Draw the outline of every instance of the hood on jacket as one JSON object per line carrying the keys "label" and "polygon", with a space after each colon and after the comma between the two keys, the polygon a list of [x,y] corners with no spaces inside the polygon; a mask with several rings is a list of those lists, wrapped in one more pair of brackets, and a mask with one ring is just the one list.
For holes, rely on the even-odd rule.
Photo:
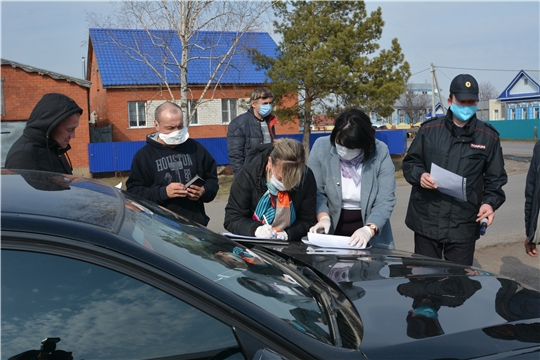
{"label": "hood on jacket", "polygon": [[55,127],[70,116],[76,113],[83,114],[83,109],[79,107],[74,100],[65,95],[56,93],[50,93],[44,95],[31,112],[29,119],[24,130],[24,134],[29,136],[37,140],[42,139],[46,141]]}

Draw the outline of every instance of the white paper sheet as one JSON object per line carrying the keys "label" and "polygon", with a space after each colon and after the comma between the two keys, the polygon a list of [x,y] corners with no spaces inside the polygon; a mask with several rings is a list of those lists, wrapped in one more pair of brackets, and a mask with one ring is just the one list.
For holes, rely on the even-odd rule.
{"label": "white paper sheet", "polygon": [[350,237],[343,236],[331,235],[312,233],[308,233],[308,240],[301,240],[305,243],[309,245],[321,247],[326,248],[354,249],[356,250],[361,249],[365,249],[365,247],[361,248],[349,245]]}
{"label": "white paper sheet", "polygon": [[466,178],[465,178],[447,170],[433,163],[432,162],[430,175],[436,184],[440,192],[459,199],[466,202]]}

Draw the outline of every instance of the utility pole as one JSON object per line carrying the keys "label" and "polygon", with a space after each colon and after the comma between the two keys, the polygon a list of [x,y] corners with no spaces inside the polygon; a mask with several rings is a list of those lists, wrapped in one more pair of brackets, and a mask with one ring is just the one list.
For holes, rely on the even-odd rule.
{"label": "utility pole", "polygon": [[[436,116],[435,113],[435,89],[437,90],[438,95],[442,110],[444,115],[446,115],[446,112],[443,100],[442,95],[439,90],[441,90],[440,89],[436,75],[435,70],[435,68],[433,64],[431,64],[432,82],[432,108],[433,106],[432,112],[432,116]],[[435,84],[436,88],[434,88]]]}
{"label": "utility pole", "polygon": [[435,86],[434,82],[435,76],[435,71],[434,66],[431,62],[431,78],[432,92],[431,96],[432,102],[432,117],[433,117],[437,116],[435,114],[436,109],[435,108]]}

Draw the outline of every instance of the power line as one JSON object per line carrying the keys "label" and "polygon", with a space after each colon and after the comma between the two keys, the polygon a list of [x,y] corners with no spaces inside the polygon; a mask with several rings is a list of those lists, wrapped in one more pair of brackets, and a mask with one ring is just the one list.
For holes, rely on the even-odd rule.
{"label": "power line", "polygon": [[411,77],[426,71],[430,70],[430,68],[427,68],[411,75]]}
{"label": "power line", "polygon": [[525,71],[540,71],[531,69],[528,70],[524,69],[515,70],[503,69],[489,69],[469,68],[451,67],[443,66],[435,66],[435,68],[442,68],[453,69],[466,70],[485,71],[491,71],[510,72],[518,72],[522,70]]}

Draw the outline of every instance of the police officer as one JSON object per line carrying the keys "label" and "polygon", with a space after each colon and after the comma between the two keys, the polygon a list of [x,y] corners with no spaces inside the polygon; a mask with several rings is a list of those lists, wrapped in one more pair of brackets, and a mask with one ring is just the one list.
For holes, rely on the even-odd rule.
{"label": "police officer", "polygon": [[[487,219],[488,226],[492,224],[495,211],[505,202],[505,194],[501,187],[507,183],[501,146],[498,132],[490,125],[478,120],[476,116],[479,88],[476,79],[468,74],[460,74],[451,81],[448,101],[449,109],[445,116],[429,120],[422,124],[404,159],[402,168],[405,178],[412,186],[405,223],[414,233],[415,253],[448,260],[465,265],[472,265],[474,257],[475,243],[480,235],[480,221]],[[430,174],[434,164],[464,178],[465,200],[442,193]]]}

